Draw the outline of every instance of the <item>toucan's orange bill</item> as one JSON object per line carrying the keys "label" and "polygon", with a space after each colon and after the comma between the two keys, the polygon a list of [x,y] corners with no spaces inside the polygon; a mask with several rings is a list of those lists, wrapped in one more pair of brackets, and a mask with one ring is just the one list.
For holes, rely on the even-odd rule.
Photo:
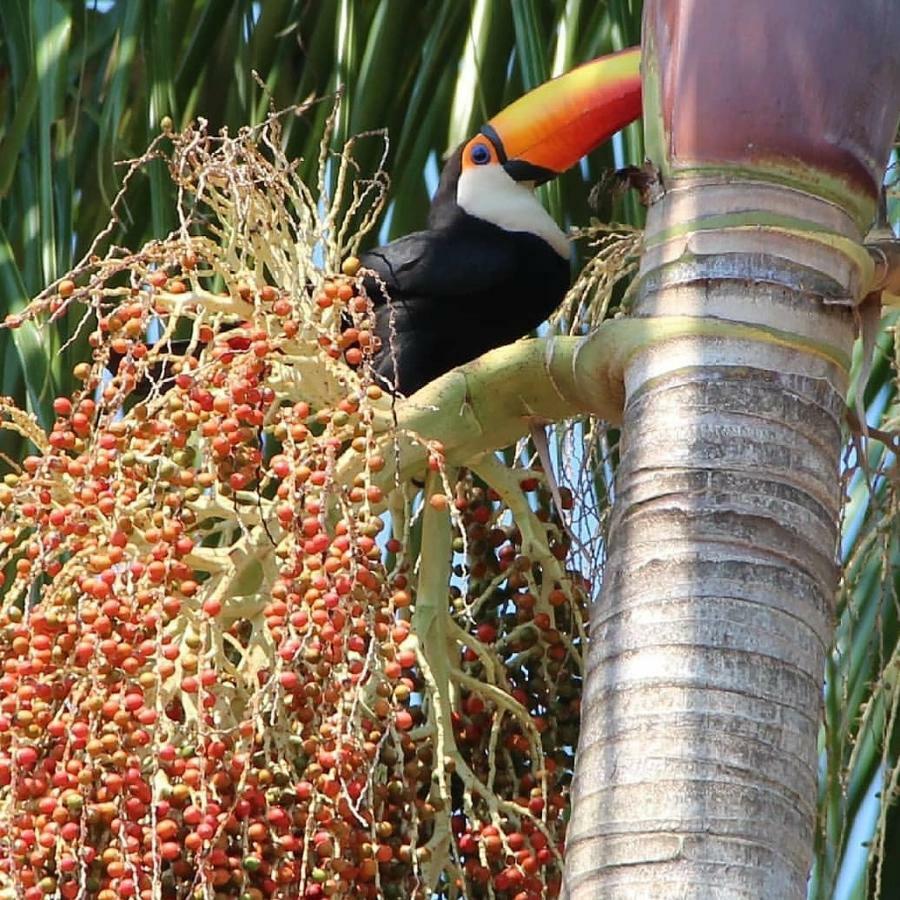
{"label": "toucan's orange bill", "polygon": [[501,144],[502,154],[509,160],[547,171],[548,175],[565,171],[590,151],[641,115],[640,47],[635,47],[615,54],[598,58],[539,86],[508,106],[489,121],[483,132]]}

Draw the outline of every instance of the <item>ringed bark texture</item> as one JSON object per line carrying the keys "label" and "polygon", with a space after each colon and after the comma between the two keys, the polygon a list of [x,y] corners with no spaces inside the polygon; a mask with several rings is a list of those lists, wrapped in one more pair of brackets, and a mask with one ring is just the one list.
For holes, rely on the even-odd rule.
{"label": "ringed bark texture", "polygon": [[[847,371],[828,357],[782,344],[723,338],[684,337],[660,342],[636,355],[626,371],[626,401],[616,503],[602,598],[592,617],[588,670],[567,851],[567,891],[570,898],[802,898],[811,856],[816,799],[816,746],[824,655],[830,642],[831,603],[839,572],[835,561],[840,503],[839,460]],[[749,253],[688,259],[645,277],[633,314],[708,315],[777,328],[786,322],[807,339],[827,334],[831,350],[849,354],[853,338],[852,313],[844,306],[828,306],[796,285],[800,274],[794,263]],[[652,212],[647,231],[653,230],[674,198],[670,194]],[[704,186],[691,185],[692,209],[704,209]]]}
{"label": "ringed bark texture", "polygon": [[[602,598],[594,609],[566,855],[565,891],[567,898],[619,900],[682,898],[803,898],[812,854],[823,661],[831,640],[832,600],[836,586],[842,425],[854,328],[852,305],[864,292],[872,271],[859,247],[876,199],[875,159],[885,161],[897,121],[898,77],[879,44],[861,57],[828,56],[843,36],[829,33],[818,62],[803,33],[836,8],[835,29],[853,12],[863,30],[882,22],[882,0],[833,0],[807,22],[796,4],[726,0],[649,0],[645,9],[645,118],[661,128],[663,182],[648,216],[642,265],[631,314],[640,317],[690,316],[758,326],[758,335],[664,337],[634,354],[624,372],[626,400],[616,498]],[[834,90],[827,103],[846,106],[825,121],[811,114],[793,133],[810,139],[797,144],[770,127],[770,83],[793,76],[783,63],[798,40],[804,49],[804,94]],[[764,30],[771,47],[755,72],[742,45],[744,19],[772,15],[781,23]],[[732,109],[720,102],[715,125],[696,127],[707,98],[727,95]],[[691,164],[673,174],[672,148],[690,148]],[[895,37],[866,30],[874,44]],[[841,151],[836,157],[820,151],[828,141]],[[754,132],[759,136],[752,155],[745,144]],[[715,28],[704,38],[707,11]]]}

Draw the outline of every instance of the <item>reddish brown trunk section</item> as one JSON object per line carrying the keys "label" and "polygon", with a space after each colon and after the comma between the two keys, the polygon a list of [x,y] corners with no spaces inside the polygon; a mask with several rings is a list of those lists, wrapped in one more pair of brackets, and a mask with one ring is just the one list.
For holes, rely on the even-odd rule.
{"label": "reddish brown trunk section", "polygon": [[668,146],[662,149],[674,170],[721,163],[750,168],[772,162],[815,168],[849,187],[876,196],[886,161],[882,155],[895,136],[900,102],[900,10],[897,0],[823,0],[754,0],[740,4],[715,0],[646,0],[644,33],[652,38],[661,78],[660,110]]}

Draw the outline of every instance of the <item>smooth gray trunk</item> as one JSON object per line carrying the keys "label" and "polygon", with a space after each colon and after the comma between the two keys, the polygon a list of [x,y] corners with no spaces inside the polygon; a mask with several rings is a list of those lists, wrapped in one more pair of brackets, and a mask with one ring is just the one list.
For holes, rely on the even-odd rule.
{"label": "smooth gray trunk", "polygon": [[641,282],[633,315],[710,317],[773,329],[817,342],[805,350],[774,332],[759,339],[696,336],[662,340],[633,357],[625,373],[627,395],[616,497],[602,596],[592,615],[588,669],[567,850],[566,890],[568,898],[802,898],[811,859],[816,797],[816,736],[819,725],[824,654],[830,642],[832,600],[839,575],[835,560],[839,521],[841,429],[847,378],[841,356],[850,352],[854,335],[852,313],[838,302],[852,296],[855,273],[841,253],[820,252],[801,268],[802,245],[743,233],[718,244],[714,233],[657,240],[663,228],[754,203],[759,212],[788,210],[860,241],[854,223],[833,206],[785,188],[746,186],[740,200],[730,185],[682,182],[651,208]]}

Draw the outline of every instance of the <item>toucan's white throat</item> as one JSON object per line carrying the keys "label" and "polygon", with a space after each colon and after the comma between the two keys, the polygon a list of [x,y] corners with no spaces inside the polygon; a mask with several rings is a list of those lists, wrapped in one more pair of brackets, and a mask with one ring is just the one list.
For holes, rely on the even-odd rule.
{"label": "toucan's white throat", "polygon": [[570,259],[570,244],[566,237],[529,187],[512,179],[500,164],[468,167],[460,175],[457,187],[457,203],[468,214],[492,223],[508,231],[528,232],[541,238],[551,245],[563,258]]}

